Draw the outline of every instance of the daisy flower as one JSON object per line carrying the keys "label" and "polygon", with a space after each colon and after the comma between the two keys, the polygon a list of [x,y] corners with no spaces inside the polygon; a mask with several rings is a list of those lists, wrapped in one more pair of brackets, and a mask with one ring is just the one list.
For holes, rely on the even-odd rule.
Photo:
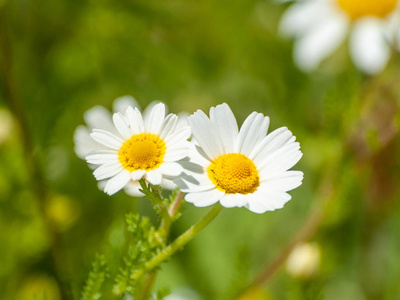
{"label": "daisy flower", "polygon": [[190,202],[199,207],[208,206],[218,202],[225,207],[245,207],[256,214],[281,208],[292,198],[287,192],[301,185],[303,177],[303,173],[299,171],[287,171],[298,162],[302,155],[299,145],[290,131],[284,127],[278,129],[267,135],[269,124],[269,118],[264,116],[260,113],[253,112],[245,121],[239,131],[235,117],[227,104],[223,104],[210,108],[210,119],[200,109],[189,117],[188,121],[195,141],[191,146],[190,161],[180,163],[184,166],[186,175],[176,180],[178,187],[184,192],[188,193],[185,197],[186,201]]}
{"label": "daisy flower", "polygon": [[166,108],[163,103],[158,103],[151,108],[148,117],[143,117],[138,108],[128,107],[124,114],[118,113],[113,114],[113,123],[118,134],[102,129],[93,129],[90,136],[101,145],[101,149],[93,151],[86,156],[87,162],[98,166],[93,173],[97,180],[108,180],[104,188],[105,192],[110,195],[114,194],[123,188],[131,181],[137,182],[143,178],[151,184],[159,186],[164,178],[171,180],[182,172],[182,166],[176,162],[186,157],[188,153],[189,138],[191,133],[189,126],[178,126],[178,116],[174,114],[165,115]]}
{"label": "daisy flower", "polygon": [[[108,149],[91,138],[90,134],[94,128],[106,130],[117,135],[119,134],[112,121],[112,114],[109,110],[102,106],[96,105],[84,113],[84,118],[86,125],[79,125],[74,133],[74,142],[75,146],[74,148],[75,152],[80,159],[85,159],[86,155],[95,150],[102,149]],[[139,107],[139,105],[135,99],[131,96],[123,96],[116,99],[113,103],[113,113],[117,112],[122,113],[126,111],[127,107]],[[144,196],[144,194],[140,192],[140,183],[131,180],[124,188],[124,191],[129,195],[136,197]],[[163,179],[162,187],[171,190],[176,188],[176,185],[170,180]],[[107,184],[107,180],[100,180],[98,183],[98,188],[103,191],[106,184]],[[151,109],[156,103],[152,103],[144,110],[144,116],[148,116]],[[98,165],[89,164],[90,169],[95,169]]]}
{"label": "daisy flower", "polygon": [[[335,51],[349,35],[349,49],[351,58],[356,67],[368,74],[375,74],[380,72],[385,66],[390,56],[390,44],[395,42],[396,35],[400,37],[400,13],[399,0],[299,0],[283,14],[280,26],[281,32],[296,39],[294,46],[294,59],[297,65],[304,71],[310,71],[318,67],[319,63]],[[400,50],[400,44],[396,47]]]}

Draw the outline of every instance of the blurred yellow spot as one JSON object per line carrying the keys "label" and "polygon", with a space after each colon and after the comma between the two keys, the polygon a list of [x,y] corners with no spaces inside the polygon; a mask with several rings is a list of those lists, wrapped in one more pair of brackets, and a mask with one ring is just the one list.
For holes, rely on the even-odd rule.
{"label": "blurred yellow spot", "polygon": [[270,300],[273,298],[268,294],[259,286],[255,286],[244,294],[239,297],[238,300]]}
{"label": "blurred yellow spot", "polygon": [[219,189],[229,194],[234,194],[238,193],[245,194],[254,192],[259,185],[259,177],[257,169],[253,162],[243,154],[233,153],[223,155],[212,161],[207,170],[209,177],[217,187]]}
{"label": "blurred yellow spot", "polygon": [[12,115],[8,110],[0,108],[0,144],[4,142],[10,135],[14,126],[14,123]]}
{"label": "blurred yellow spot", "polygon": [[68,229],[75,223],[78,218],[80,214],[79,208],[77,206],[73,201],[66,196],[62,195],[57,195],[59,196],[52,197],[47,204],[46,211],[47,215],[59,231],[64,231]]}
{"label": "blurred yellow spot", "polygon": [[125,169],[131,172],[139,170],[151,170],[157,168],[163,161],[164,156],[166,147],[164,141],[154,134],[146,133],[142,133],[144,134],[135,135],[125,142],[121,147],[119,151],[119,160]]}
{"label": "blurred yellow spot", "polygon": [[289,256],[286,263],[286,269],[289,274],[295,278],[306,279],[311,277],[317,273],[319,268],[321,259],[320,250],[319,246],[315,243],[305,243],[299,245],[295,247]]}
{"label": "blurred yellow spot", "polygon": [[339,7],[348,14],[351,19],[355,20],[362,17],[373,16],[383,18],[395,10],[396,6],[397,6],[398,0],[337,0]]}
{"label": "blurred yellow spot", "polygon": [[54,300],[60,300],[61,298],[58,286],[54,278],[48,276],[43,274],[37,274],[39,275],[34,275],[25,280],[20,287],[18,299],[25,300],[30,300],[34,299],[47,300],[49,299]]}

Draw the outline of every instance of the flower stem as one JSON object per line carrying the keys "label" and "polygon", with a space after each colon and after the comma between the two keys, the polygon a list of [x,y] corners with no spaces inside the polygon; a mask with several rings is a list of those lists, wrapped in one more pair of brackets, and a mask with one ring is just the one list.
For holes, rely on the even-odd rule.
{"label": "flower stem", "polygon": [[[163,215],[159,229],[160,234],[165,243],[166,243],[169,235],[170,229],[172,222],[178,211],[183,198],[183,193],[179,191],[170,209],[165,213]],[[147,277],[138,297],[138,300],[144,300],[148,299],[158,272],[158,270],[154,270],[154,271],[150,273]],[[161,193],[158,193],[159,200],[162,202]]]}
{"label": "flower stem", "polygon": [[157,274],[157,270],[155,270],[155,271],[149,274],[138,296],[138,299],[136,300],[145,300],[149,299],[151,293],[152,287],[156,278]]}
{"label": "flower stem", "polygon": [[201,220],[190,228],[162,251],[145,264],[143,268],[132,274],[130,279],[137,280],[145,274],[152,270],[158,266],[170,257],[177,251],[182,248],[200,232],[218,215],[222,208],[218,201],[213,207]]}

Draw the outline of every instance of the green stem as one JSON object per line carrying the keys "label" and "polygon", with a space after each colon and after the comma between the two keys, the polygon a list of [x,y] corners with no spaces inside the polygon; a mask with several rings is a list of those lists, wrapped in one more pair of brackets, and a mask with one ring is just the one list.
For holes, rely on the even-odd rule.
{"label": "green stem", "polygon": [[199,222],[194,225],[184,233],[168,246],[161,252],[145,264],[143,268],[132,274],[130,279],[137,280],[145,274],[153,270],[163,262],[173,255],[174,253],[180,249],[196,236],[200,232],[218,215],[222,208],[218,201],[213,207]]}
{"label": "green stem", "polygon": [[179,210],[179,208],[182,203],[182,201],[184,194],[183,192],[179,191],[175,199],[175,200],[171,206],[171,208],[169,210],[169,215],[172,217],[170,218],[174,218]]}
{"label": "green stem", "polygon": [[155,270],[155,271],[149,274],[141,290],[137,300],[146,300],[150,298],[151,290],[157,275],[157,270]]}
{"label": "green stem", "polygon": [[[176,215],[178,211],[183,198],[183,192],[178,192],[169,210],[164,203],[160,192],[158,188],[151,185],[148,186],[156,193],[151,194],[154,195],[159,199],[152,199],[160,204],[164,205],[165,209],[166,210],[162,210],[163,214],[160,226],[158,231],[162,239],[166,244],[169,234],[170,230],[173,220]],[[148,275],[146,279],[138,297],[138,300],[145,300],[149,298],[150,294],[158,272],[158,270],[154,270],[153,272]],[[142,183],[145,184],[145,182]]]}
{"label": "green stem", "polygon": [[160,227],[160,231],[163,236],[164,236],[165,240],[167,240],[169,234],[170,228],[179,210],[180,205],[182,202],[183,197],[183,193],[179,191],[174,200],[169,210],[168,211],[168,216],[165,216],[162,220]]}

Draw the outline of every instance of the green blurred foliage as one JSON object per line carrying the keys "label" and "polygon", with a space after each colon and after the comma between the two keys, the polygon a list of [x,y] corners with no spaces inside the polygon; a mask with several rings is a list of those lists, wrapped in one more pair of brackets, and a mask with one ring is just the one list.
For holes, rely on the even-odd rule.
{"label": "green blurred foliage", "polygon": [[[312,277],[299,279],[281,268],[265,287],[252,290],[240,299],[400,299],[400,250],[399,176],[400,155],[398,134],[399,120],[399,57],[394,56],[385,72],[377,78],[367,78],[353,68],[343,47],[327,60],[316,73],[307,76],[296,69],[291,60],[292,43],[277,36],[277,24],[285,6],[266,1],[201,1],[87,0],[54,1],[0,0],[0,32],[1,66],[0,109],[9,116],[0,116],[0,299],[60,299],[63,294],[69,299],[79,299],[97,252],[106,255],[110,273],[116,274],[128,250],[129,239],[124,216],[132,211],[147,216],[156,224],[156,215],[146,199],[133,199],[122,192],[110,197],[97,189],[97,184],[85,162],[77,158],[73,150],[73,131],[83,120],[83,113],[95,104],[111,108],[113,99],[123,95],[133,95],[143,107],[154,99],[165,101],[172,112],[191,112],[224,102],[229,104],[240,122],[254,110],[271,117],[271,129],[287,125],[297,137],[305,156],[295,168],[305,172],[304,185],[290,193],[294,198],[281,210],[258,216],[244,209],[225,209],[212,224],[161,268],[154,289],[189,290],[193,299],[230,299],[235,297],[282,249],[307,219],[314,207],[323,206],[325,211],[321,226],[312,239],[321,246],[320,270]],[[207,208],[196,208],[190,204],[184,204],[182,217],[172,228],[172,238],[177,236],[207,212]],[[114,282],[106,280],[104,290],[111,291]],[[120,299],[108,291],[104,299]]]}

